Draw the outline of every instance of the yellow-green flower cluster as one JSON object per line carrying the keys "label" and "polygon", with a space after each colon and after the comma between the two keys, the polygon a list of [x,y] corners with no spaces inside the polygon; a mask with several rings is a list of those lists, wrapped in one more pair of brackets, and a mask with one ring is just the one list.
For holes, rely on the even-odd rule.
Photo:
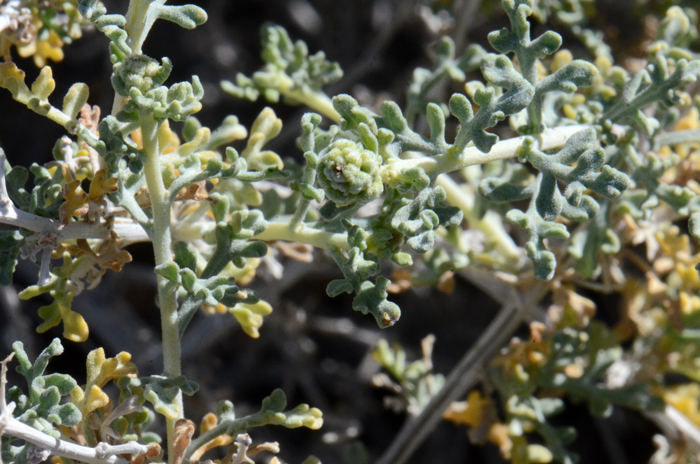
{"label": "yellow-green flower cluster", "polygon": [[341,139],[329,146],[328,151],[319,159],[318,182],[325,192],[327,197],[338,206],[348,206],[354,204],[364,204],[378,197],[383,191],[383,184],[380,172],[382,160],[381,156],[364,148],[361,144],[345,139]]}

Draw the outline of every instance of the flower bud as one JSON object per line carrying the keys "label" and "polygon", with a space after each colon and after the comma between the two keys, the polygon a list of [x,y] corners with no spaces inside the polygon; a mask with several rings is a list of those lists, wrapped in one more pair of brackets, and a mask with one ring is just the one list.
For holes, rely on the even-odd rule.
{"label": "flower bud", "polygon": [[114,67],[113,83],[117,91],[124,96],[128,96],[130,88],[136,88],[143,94],[163,84],[170,73],[172,66],[168,59],[163,59],[163,65],[160,65],[156,60],[145,55],[130,55]]}
{"label": "flower bud", "polygon": [[383,185],[380,170],[382,159],[380,155],[364,148],[361,144],[348,140],[339,140],[330,145],[327,152],[319,159],[318,182],[326,193],[326,196],[338,206],[346,206],[356,203],[364,204],[378,197],[383,191]]}

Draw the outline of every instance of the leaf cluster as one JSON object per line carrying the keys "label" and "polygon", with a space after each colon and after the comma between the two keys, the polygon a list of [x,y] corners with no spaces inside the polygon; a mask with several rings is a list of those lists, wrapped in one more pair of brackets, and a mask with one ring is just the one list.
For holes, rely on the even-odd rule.
{"label": "leaf cluster", "polygon": [[[15,403],[13,414],[16,419],[55,438],[59,438],[61,434],[58,427],[63,426],[71,427],[79,424],[82,419],[81,411],[75,404],[62,402],[62,398],[71,393],[77,386],[77,382],[70,376],[66,374],[44,374],[50,359],[63,353],[63,347],[59,339],[54,339],[50,345],[40,353],[34,363],[30,361],[21,342],[15,342],[12,347],[19,364],[17,370],[27,381],[28,390],[26,394],[18,387],[12,387],[7,392],[6,401]],[[28,443],[21,446],[12,445],[12,437],[2,436],[2,459],[6,462],[14,462],[26,464],[31,463],[33,445]]]}

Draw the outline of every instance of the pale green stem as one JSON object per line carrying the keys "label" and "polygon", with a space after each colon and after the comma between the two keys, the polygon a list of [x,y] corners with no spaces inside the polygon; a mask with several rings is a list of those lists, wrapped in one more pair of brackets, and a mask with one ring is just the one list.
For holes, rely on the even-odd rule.
{"label": "pale green stem", "polygon": [[[329,232],[322,230],[316,229],[307,224],[299,224],[296,230],[290,229],[290,222],[283,221],[279,222],[269,222],[266,230],[250,239],[271,242],[280,240],[307,244],[324,250],[330,245],[343,249],[349,249],[347,242],[347,234]],[[209,219],[187,223],[179,222],[174,232],[177,240],[181,241],[208,240],[212,237],[216,224]]]}
{"label": "pale green stem", "polygon": [[[490,243],[494,244],[498,252],[505,258],[518,263],[522,255],[521,251],[503,227],[502,219],[496,213],[488,212],[481,220],[474,210],[474,198],[448,176],[444,174],[437,175],[435,184],[444,188],[447,195],[447,202],[461,209],[468,224],[482,232]],[[463,169],[466,167],[516,157],[525,137],[518,137],[500,142],[493,146],[489,153],[484,153],[473,147],[466,148],[460,157],[452,157],[448,155],[440,155],[433,157],[423,157],[397,161],[381,168],[387,172],[398,172],[413,167],[422,167],[427,173],[438,172],[451,172]],[[541,150],[560,148],[575,133],[583,130],[586,126],[568,126],[546,131],[537,138]]]}
{"label": "pale green stem", "polygon": [[318,248],[326,248],[329,246],[334,246],[343,249],[350,249],[347,240],[347,234],[343,233],[336,233],[328,232],[312,228],[303,224],[296,230],[291,230],[289,222],[269,222],[266,230],[254,237],[255,240],[270,241],[282,240],[287,241],[308,244]]}
{"label": "pale green stem", "polygon": [[[467,166],[516,157],[525,137],[519,137],[497,143],[489,153],[485,154],[473,147],[466,148],[462,157],[449,159],[444,154],[429,158],[425,157],[397,161],[382,167],[386,170],[391,169],[401,170],[413,167],[422,167],[428,172],[448,172],[460,170]],[[496,246],[501,255],[508,259],[519,260],[521,255],[518,249],[503,228],[501,220],[494,216],[488,215],[480,220],[474,212],[473,198],[458,185],[447,176],[440,175],[435,182],[446,190],[448,202],[462,209],[469,224],[483,232]],[[307,225],[301,224],[299,230],[292,230],[289,222],[270,222],[267,229],[253,238],[254,240],[271,241],[282,240],[308,244],[318,248],[333,246],[348,250],[347,235],[343,233],[333,233],[315,229]],[[577,125],[548,130],[536,137],[541,150],[561,148],[572,135],[588,127]],[[215,226],[208,220],[205,224],[196,222],[177,229],[178,240],[192,240],[205,237]],[[441,170],[446,167],[450,168],[446,171]]]}
{"label": "pale green stem", "polygon": [[[382,176],[389,179],[398,177],[401,173],[409,169],[422,168],[427,174],[436,173],[446,173],[460,170],[466,167],[479,164],[484,164],[494,161],[516,157],[525,138],[521,136],[496,143],[488,153],[483,153],[475,147],[468,147],[458,156],[452,156],[448,154],[442,154],[437,156],[403,160],[398,160],[382,166]],[[548,150],[562,147],[570,137],[576,133],[590,127],[583,125],[574,125],[545,130],[541,135],[529,136],[537,139],[539,150]]]}
{"label": "pale green stem", "polygon": [[[158,143],[158,132],[161,124],[156,122],[151,113],[139,117],[142,135],[143,147],[146,157],[144,168],[147,186],[151,202],[153,222],[151,239],[153,244],[156,266],[172,260],[171,211],[170,195],[164,185],[160,160],[161,150]],[[176,288],[161,276],[157,276],[158,294],[161,320],[164,375],[171,377],[181,376],[181,353],[178,318],[178,309]],[[167,0],[130,0],[126,18],[125,29],[129,37],[129,43],[133,54],[141,54],[143,43],[157,17],[157,8],[164,4]],[[182,392],[172,401],[180,411],[175,419],[166,418],[166,422],[169,464],[173,464],[176,457],[174,451],[174,440],[175,422],[183,416]],[[124,101],[121,97],[115,96],[113,110],[118,112]]]}
{"label": "pale green stem", "polygon": [[[294,194],[296,196],[292,199],[299,202],[294,216],[290,222],[289,226],[291,230],[298,231],[302,226],[311,205],[311,200],[303,196],[301,191],[299,191]],[[311,163],[310,159],[307,159],[307,164],[302,177],[302,183],[313,186],[316,181],[316,171],[317,167],[316,162]]]}
{"label": "pale green stem", "polygon": [[306,86],[300,87],[295,86],[293,80],[287,76],[283,75],[278,77],[278,84],[274,88],[287,97],[307,106],[335,122],[340,121],[340,115],[334,108],[331,100],[327,95],[320,91],[315,91]]}
{"label": "pale green stem", "polygon": [[[140,116],[144,152],[146,156],[144,170],[152,206],[153,224],[151,237],[154,249],[156,266],[172,260],[171,215],[171,208],[169,200],[169,193],[165,188],[162,175],[160,159],[160,149],[157,136],[160,125],[150,114]],[[181,376],[181,351],[179,334],[176,289],[168,280],[161,276],[157,276],[158,294],[160,309],[164,366],[163,371],[164,375],[171,377]],[[174,428],[176,420],[183,417],[182,407],[182,397],[180,392],[174,402],[180,409],[179,415],[174,419],[165,418],[168,438],[168,460],[172,464],[174,459],[173,444]]]}
{"label": "pale green stem", "polygon": [[299,205],[294,215],[289,224],[289,228],[294,231],[298,231],[303,226],[303,222],[310,208],[311,204],[311,200],[308,199],[301,196],[302,195],[298,192],[294,194],[301,198],[299,200]]}
{"label": "pale green stem", "polygon": [[520,249],[506,231],[503,226],[502,218],[497,214],[491,211],[487,212],[483,218],[479,218],[474,209],[474,196],[465,190],[447,175],[440,175],[436,180],[435,185],[442,186],[446,193],[446,198],[448,203],[461,209],[468,224],[482,232],[486,238],[487,242],[494,244],[497,252],[507,260],[517,263],[523,255]]}
{"label": "pale green stem", "polygon": [[654,147],[660,147],[664,145],[671,145],[685,143],[700,143],[700,129],[692,129],[690,130],[682,130],[664,133],[658,136],[654,139]]}
{"label": "pale green stem", "polygon": [[290,90],[284,94],[293,99],[301,102],[305,102],[309,107],[334,121],[339,120],[340,116],[333,107],[332,100],[325,95],[319,92],[315,92],[306,88],[298,90]]}
{"label": "pale green stem", "polygon": [[157,19],[156,8],[166,3],[166,0],[131,0],[125,17],[126,21],[125,29],[129,37],[129,44],[132,49],[132,53],[137,54],[142,54],[142,45],[155,21]]}
{"label": "pale green stem", "polygon": [[117,93],[115,89],[115,94],[113,102],[112,110],[111,115],[116,117],[116,116],[123,108],[124,103],[126,98]]}
{"label": "pale green stem", "polygon": [[52,106],[46,115],[47,118],[65,127],[68,124],[72,121],[69,116],[64,113],[56,108]]}

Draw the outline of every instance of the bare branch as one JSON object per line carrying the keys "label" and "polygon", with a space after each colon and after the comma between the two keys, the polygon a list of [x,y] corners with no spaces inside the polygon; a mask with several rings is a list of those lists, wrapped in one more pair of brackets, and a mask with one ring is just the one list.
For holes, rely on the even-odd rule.
{"label": "bare branch", "polygon": [[[110,239],[110,229],[104,224],[72,222],[60,230],[57,221],[23,211],[16,207],[9,196],[6,183],[5,161],[7,156],[0,149],[0,223],[26,229],[41,234],[55,234],[59,241],[81,238],[96,239]],[[141,226],[131,219],[121,218],[115,218],[111,229],[127,244],[150,240]]]}
{"label": "bare branch", "polygon": [[91,464],[132,464],[127,460],[118,456],[123,454],[140,455],[149,451],[149,446],[133,442],[117,445],[110,445],[106,443],[100,443],[94,448],[79,445],[52,437],[14,418],[12,414],[15,408],[15,403],[6,404],[5,391],[7,364],[13,357],[14,352],[1,363],[0,372],[0,436],[9,435],[35,445],[38,449],[51,455],[59,456]]}
{"label": "bare branch", "polygon": [[463,397],[478,381],[481,367],[488,362],[507,341],[525,318],[547,292],[546,286],[541,283],[536,286],[524,297],[519,294],[513,295],[504,305],[496,317],[471,348],[453,369],[447,378],[443,387],[418,416],[411,419],[405,424],[389,447],[376,463],[378,464],[404,464],[430,434],[441,419],[443,413],[451,403]]}
{"label": "bare branch", "polygon": [[700,429],[675,407],[667,404],[662,412],[646,412],[645,415],[661,429],[665,436],[672,440],[679,440],[684,441],[693,452],[700,453]]}

